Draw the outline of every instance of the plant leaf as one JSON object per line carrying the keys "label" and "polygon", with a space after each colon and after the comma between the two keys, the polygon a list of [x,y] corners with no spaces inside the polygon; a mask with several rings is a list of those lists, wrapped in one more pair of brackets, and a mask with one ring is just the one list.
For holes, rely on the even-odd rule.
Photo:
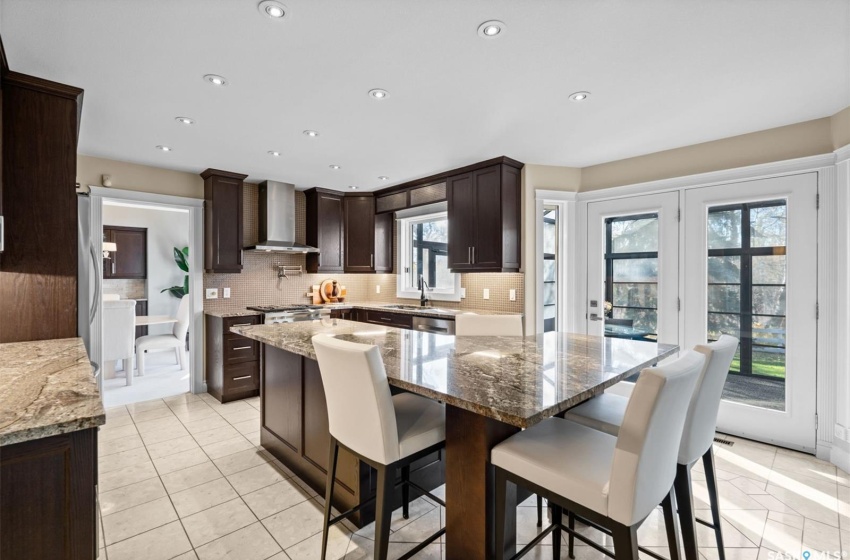
{"label": "plant leaf", "polygon": [[184,279],[184,284],[183,286],[184,294],[188,294],[189,292],[189,276],[185,274]]}
{"label": "plant leaf", "polygon": [[184,272],[189,272],[188,260],[187,258],[188,248],[186,248],[186,254],[178,248],[174,247],[173,249],[174,253],[174,259],[179,268]]}

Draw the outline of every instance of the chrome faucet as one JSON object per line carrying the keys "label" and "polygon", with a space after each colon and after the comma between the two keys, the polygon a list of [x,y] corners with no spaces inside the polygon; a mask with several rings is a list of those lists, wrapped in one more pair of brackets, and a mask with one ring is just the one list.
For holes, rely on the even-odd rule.
{"label": "chrome faucet", "polygon": [[425,294],[426,289],[430,289],[424,279],[424,275],[420,274],[419,278],[420,298],[420,307],[427,307],[429,300]]}

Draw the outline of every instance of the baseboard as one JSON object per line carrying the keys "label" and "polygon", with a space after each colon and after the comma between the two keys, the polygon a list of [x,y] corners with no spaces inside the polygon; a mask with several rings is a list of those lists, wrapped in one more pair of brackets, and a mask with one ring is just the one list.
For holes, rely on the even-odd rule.
{"label": "baseboard", "polygon": [[846,472],[850,473],[850,452],[847,451],[835,445],[832,446],[830,456],[828,460],[839,468]]}

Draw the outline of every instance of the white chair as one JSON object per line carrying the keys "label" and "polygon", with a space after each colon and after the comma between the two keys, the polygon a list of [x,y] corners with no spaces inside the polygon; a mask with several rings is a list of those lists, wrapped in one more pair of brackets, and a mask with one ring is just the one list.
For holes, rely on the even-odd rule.
{"label": "white chair", "polygon": [[553,513],[553,523],[525,548],[533,547],[549,533],[553,533],[553,557],[560,558],[561,529],[605,553],[611,554],[590,539],[561,524],[564,510],[586,519],[613,536],[616,560],[638,560],[637,529],[659,503],[663,506],[671,559],[679,560],[678,530],[673,502],[673,484],[676,472],[676,460],[689,401],[706,360],[704,354],[688,351],[672,364],[644,369],[635,385],[634,396],[629,402],[618,437],[557,417],[550,418],[509,438],[492,449],[491,461],[495,468],[496,490],[496,559],[504,558],[505,512],[507,481],[513,482],[547,498]]}
{"label": "white chair", "polygon": [[190,319],[189,296],[185,295],[181,299],[176,316],[177,320],[173,327],[172,334],[160,335],[146,335],[136,339],[136,350],[138,374],[144,376],[145,352],[151,350],[174,349],[181,372],[186,366],[186,336],[188,331]]}
{"label": "white chair", "polygon": [[120,294],[104,293],[103,296],[103,301],[116,301],[120,300]]}
{"label": "white chair", "polygon": [[523,336],[522,316],[518,315],[481,315],[468,313],[458,314],[455,318],[455,332],[456,336]]}
{"label": "white chair", "polygon": [[[698,552],[690,472],[692,466],[701,458],[704,465],[713,523],[699,521],[714,530],[720,560],[725,560],[725,554],[721,526],[713,448],[713,442],[722,393],[731,363],[738,348],[739,340],[733,336],[722,335],[718,341],[703,345],[697,345],[694,350],[705,355],[707,362],[690,402],[678,453],[675,487],[679,510],[686,560],[698,560]],[[567,411],[564,418],[616,436],[619,432],[630,399],[616,394],[605,393]]]}
{"label": "white chair", "polygon": [[135,300],[104,300],[103,305],[103,360],[107,363],[118,361],[122,361],[126,379],[126,385],[131,385],[133,381],[133,365],[135,330]]}
{"label": "white chair", "polygon": [[[409,393],[392,395],[378,347],[339,340],[325,335],[316,335],[312,340],[319,366],[327,403],[330,440],[321,559],[325,560],[329,528],[371,502],[367,501],[334,518],[330,519],[338,452],[340,446],[377,470],[377,484],[374,558],[383,560],[387,558],[396,469],[401,468],[402,481],[403,515],[408,518],[409,486],[413,487],[444,506],[443,502],[409,480],[409,467],[411,463],[445,447],[445,409],[443,405],[429,399]],[[446,532],[443,527],[400,558],[409,558]]]}

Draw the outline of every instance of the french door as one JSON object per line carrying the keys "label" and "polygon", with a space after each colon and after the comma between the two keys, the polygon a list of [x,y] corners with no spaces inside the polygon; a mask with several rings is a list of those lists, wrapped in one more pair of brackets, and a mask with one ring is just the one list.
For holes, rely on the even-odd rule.
{"label": "french door", "polygon": [[809,173],[797,175],[685,190],[684,237],[684,331],[684,348],[716,339],[723,333],[739,337],[740,345],[725,385],[718,421],[718,431],[809,451],[815,449],[817,306],[817,174]]}
{"label": "french door", "polygon": [[587,269],[586,332],[593,335],[655,341],[674,344],[678,343],[679,273],[679,193],[672,192],[587,203]]}

